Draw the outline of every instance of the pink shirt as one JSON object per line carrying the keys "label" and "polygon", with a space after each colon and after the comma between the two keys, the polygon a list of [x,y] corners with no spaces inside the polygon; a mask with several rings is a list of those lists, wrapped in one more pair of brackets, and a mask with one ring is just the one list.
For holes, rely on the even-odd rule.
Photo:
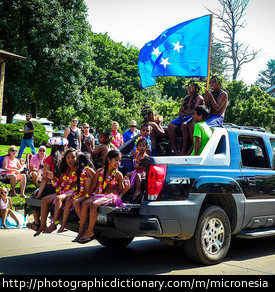
{"label": "pink shirt", "polygon": [[39,165],[42,164],[40,165],[44,165],[44,161],[46,157],[46,156],[41,160],[40,161],[39,154],[36,154],[32,156],[30,163],[34,168],[39,169]]}
{"label": "pink shirt", "polygon": [[123,143],[123,138],[122,134],[121,134],[118,132],[115,133],[114,130],[111,130],[112,136],[113,136],[113,140],[111,142],[118,148],[123,145],[124,141]]}

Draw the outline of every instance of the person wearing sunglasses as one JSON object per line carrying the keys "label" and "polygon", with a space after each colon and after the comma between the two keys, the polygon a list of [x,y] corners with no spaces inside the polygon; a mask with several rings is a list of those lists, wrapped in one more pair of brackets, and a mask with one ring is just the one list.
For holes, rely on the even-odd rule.
{"label": "person wearing sunglasses", "polygon": [[89,152],[86,144],[89,144],[91,148],[92,152],[94,150],[95,146],[94,136],[89,132],[90,128],[88,123],[84,123],[82,127],[83,131],[83,133],[81,135],[81,151],[84,152]]}
{"label": "person wearing sunglasses", "polygon": [[9,197],[8,196],[8,191],[9,191],[7,187],[0,187],[0,217],[2,217],[2,219],[1,228],[6,229],[10,228],[6,225],[7,214],[8,215],[10,215],[16,222],[18,226],[19,227],[20,227],[20,223],[18,219],[13,211],[13,207],[11,198]]}
{"label": "person wearing sunglasses", "polygon": [[20,188],[21,192],[20,197],[26,198],[25,197],[26,176],[26,175],[22,173],[21,173],[24,169],[24,168],[16,157],[18,151],[16,146],[14,145],[13,145],[9,147],[8,154],[3,160],[2,167],[3,170],[4,168],[4,173],[2,172],[1,174],[6,176],[6,178],[10,180],[10,184],[12,189],[12,196],[16,196],[16,192],[15,187],[18,181],[20,181]]}
{"label": "person wearing sunglasses", "polygon": [[33,156],[32,157],[30,161],[30,168],[29,168],[32,179],[32,181],[37,188],[39,184],[40,183],[42,178],[44,165],[44,161],[46,158],[46,147],[44,146],[40,146],[39,149],[38,153]]}
{"label": "person wearing sunglasses", "polygon": [[129,128],[123,135],[123,139],[124,143],[125,143],[134,137],[140,134],[140,132],[137,128],[137,122],[134,120],[133,119],[130,123]]}
{"label": "person wearing sunglasses", "polygon": [[64,132],[64,136],[62,136],[68,140],[68,148],[73,148],[76,150],[80,150],[81,148],[81,130],[77,127],[78,123],[78,119],[75,117],[74,116],[71,120],[71,126],[67,128],[66,129]]}

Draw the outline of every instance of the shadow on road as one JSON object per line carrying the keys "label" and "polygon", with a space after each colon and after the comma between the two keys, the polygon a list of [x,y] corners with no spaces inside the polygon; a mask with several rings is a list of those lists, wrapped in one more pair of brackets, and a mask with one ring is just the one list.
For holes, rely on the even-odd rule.
{"label": "shadow on road", "polygon": [[[6,257],[2,258],[0,262],[0,273],[14,275],[71,275],[84,274],[109,275],[149,275],[165,273],[169,273],[170,271],[187,270],[201,267],[188,259],[184,252],[183,246],[169,246],[162,243],[157,240],[152,239],[150,240],[138,240],[131,243],[127,248],[120,250],[111,250],[99,245],[86,245],[71,249],[61,249],[56,251],[37,253],[26,255]],[[242,261],[253,258],[273,255],[275,251],[275,238],[266,238],[253,240],[235,239],[233,242],[228,255],[224,262],[233,261]]]}

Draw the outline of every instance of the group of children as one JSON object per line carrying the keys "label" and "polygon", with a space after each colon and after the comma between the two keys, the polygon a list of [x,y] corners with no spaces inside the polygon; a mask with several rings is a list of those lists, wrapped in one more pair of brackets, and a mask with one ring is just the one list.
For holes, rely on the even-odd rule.
{"label": "group of children", "polygon": [[[98,147],[97,154],[101,154],[103,166],[96,170],[91,160],[91,153],[87,152],[83,153],[71,148],[66,151],[60,163],[60,176],[56,177],[52,171],[48,170],[46,172],[47,177],[55,189],[55,193],[49,194],[41,199],[40,225],[35,228],[29,227],[36,230],[34,237],[42,233],[50,233],[57,229],[61,212],[64,207],[61,225],[57,232],[62,232],[66,231],[66,225],[70,212],[73,207],[79,218],[79,232],[73,242],[83,243],[87,243],[95,238],[93,229],[97,218],[98,211],[98,207],[104,205],[123,206],[121,198],[131,187],[135,186],[134,198],[138,196],[141,190],[141,182],[145,175],[145,167],[141,165],[141,161],[146,158],[151,151],[150,130],[150,125],[145,123],[140,128],[141,135],[137,140],[132,153],[134,157],[133,161],[134,171],[127,173],[124,177],[119,170],[122,157],[121,152],[110,144],[110,136],[103,131],[99,133],[99,138],[101,145]],[[54,203],[54,213],[50,224],[47,228],[47,220],[49,212],[49,204]],[[86,224],[89,215],[89,221],[88,228]]]}
{"label": "group of children", "polygon": [[[152,151],[152,144],[150,136],[152,127],[150,120],[142,124],[140,131],[140,137],[137,138],[132,153],[134,170],[123,176],[119,169],[122,157],[120,151],[114,147],[110,142],[110,135],[102,130],[98,136],[100,146],[95,150],[83,153],[71,148],[66,151],[61,161],[59,173],[62,174],[58,177],[55,176],[53,171],[47,170],[46,174],[55,190],[55,192],[42,198],[41,205],[41,215],[40,224],[35,230],[34,237],[42,233],[50,233],[57,229],[62,209],[64,207],[61,226],[57,232],[62,232],[66,231],[66,225],[71,209],[74,208],[80,220],[79,233],[73,242],[84,243],[89,242],[95,238],[93,229],[97,218],[98,207],[102,205],[110,205],[119,206],[123,205],[121,198],[131,187],[135,186],[135,190],[133,196],[134,200],[141,192],[141,187],[142,179],[145,178],[145,168],[142,162],[148,158]],[[196,122],[194,130],[194,149],[191,155],[199,155],[202,151],[212,133],[210,129],[204,122],[208,116],[207,110],[204,107],[200,106],[194,108],[193,122]],[[9,206],[12,208],[11,201],[7,196],[7,190],[3,187],[0,191],[1,198],[0,203],[0,214],[2,217],[2,225],[5,229],[5,219],[8,214],[16,218]],[[102,167],[95,169],[90,157],[100,154],[102,159]],[[49,205],[54,202],[54,214],[49,227],[46,224],[49,211]],[[87,217],[89,216],[89,223],[86,229]],[[89,144],[86,145],[90,151]]]}
{"label": "group of children", "polygon": [[[41,216],[40,225],[33,236],[37,236],[43,232],[50,233],[58,228],[57,227],[63,206],[64,208],[62,219],[62,224],[57,232],[62,232],[66,231],[66,223],[73,206],[80,220],[80,224],[78,236],[73,240],[74,242],[85,243],[94,239],[93,230],[97,216],[97,212],[98,206],[105,205],[109,205],[122,206],[121,196],[129,189],[130,183],[126,176],[125,179],[118,169],[121,161],[121,152],[117,149],[108,150],[106,157],[104,166],[95,171],[92,163],[90,154],[86,152],[85,153],[79,152],[70,147],[65,153],[61,161],[60,170],[61,175],[57,179],[51,171],[47,170],[47,176],[55,189],[55,193],[43,197],[41,201]],[[54,202],[54,213],[49,228],[46,223],[49,211],[49,205]],[[90,209],[90,214],[89,223],[87,231],[85,227]]]}

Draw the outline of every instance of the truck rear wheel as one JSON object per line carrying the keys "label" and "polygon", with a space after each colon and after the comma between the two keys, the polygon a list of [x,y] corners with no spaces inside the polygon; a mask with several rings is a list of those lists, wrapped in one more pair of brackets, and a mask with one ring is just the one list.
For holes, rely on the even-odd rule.
{"label": "truck rear wheel", "polygon": [[230,245],[231,237],[231,229],[230,222],[227,215],[221,207],[215,206],[207,206],[202,213],[198,221],[196,229],[193,237],[185,242],[185,249],[188,257],[196,261],[207,265],[218,264],[223,260],[227,253]]}
{"label": "truck rear wheel", "polygon": [[99,236],[97,236],[97,239],[100,244],[106,247],[111,248],[123,248],[127,246],[133,241],[134,237],[126,238],[111,238]]}

